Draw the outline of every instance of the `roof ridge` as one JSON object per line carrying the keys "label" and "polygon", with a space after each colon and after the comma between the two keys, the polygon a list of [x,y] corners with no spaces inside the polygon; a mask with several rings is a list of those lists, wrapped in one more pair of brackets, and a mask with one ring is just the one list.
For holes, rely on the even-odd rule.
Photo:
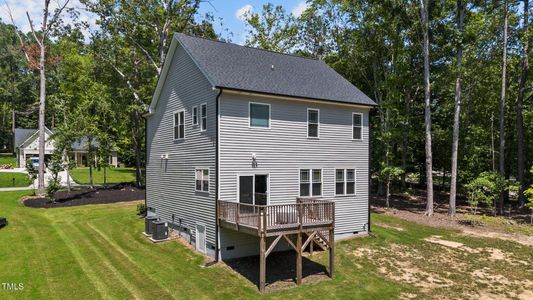
{"label": "roof ridge", "polygon": [[206,40],[212,42],[216,42],[224,44],[230,45],[256,50],[273,53],[276,54],[284,55],[293,57],[298,58],[306,59],[319,62],[324,62],[323,60],[311,57],[299,56],[299,55],[287,53],[279,52],[272,50],[265,49],[253,47],[251,46],[241,45],[231,42],[221,41],[199,36],[194,36],[180,32],[177,32],[178,34],[193,38],[201,39]]}

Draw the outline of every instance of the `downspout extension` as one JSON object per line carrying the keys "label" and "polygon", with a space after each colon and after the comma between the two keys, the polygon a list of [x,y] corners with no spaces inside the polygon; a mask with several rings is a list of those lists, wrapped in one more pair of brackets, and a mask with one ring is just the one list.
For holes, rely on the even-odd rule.
{"label": "downspout extension", "polygon": [[219,87],[219,91],[216,97],[216,124],[215,129],[216,127],[215,143],[216,147],[215,162],[215,176],[216,176],[215,180],[216,184],[215,195],[215,250],[216,251],[215,256],[215,261],[218,262],[220,261],[220,248],[218,218],[218,211],[219,189],[219,108],[219,103],[220,97],[224,89],[220,88]]}

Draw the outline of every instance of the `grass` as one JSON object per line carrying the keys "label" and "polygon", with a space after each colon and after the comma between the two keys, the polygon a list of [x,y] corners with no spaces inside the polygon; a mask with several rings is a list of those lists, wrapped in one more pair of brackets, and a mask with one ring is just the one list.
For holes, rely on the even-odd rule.
{"label": "grass", "polygon": [[[506,241],[466,237],[455,231],[426,227],[383,215],[372,214],[374,236],[341,241],[336,244],[336,275],[334,279],[260,295],[255,285],[224,265],[205,266],[204,258],[177,242],[153,244],[142,236],[143,221],[134,215],[136,202],[51,209],[34,209],[25,207],[17,200],[29,192],[5,192],[0,194],[0,211],[11,223],[0,231],[0,282],[23,283],[24,289],[20,291],[0,290],[0,299],[22,298],[39,299],[92,299],[103,298],[122,299],[126,298],[249,299],[261,297],[279,299],[330,298],[393,299],[401,297],[436,298],[463,298],[468,295],[480,294],[496,291],[521,293],[526,281],[533,282],[533,257],[531,248]],[[423,240],[435,235],[464,244],[471,252],[446,247]],[[499,249],[512,257],[512,262],[487,260],[489,249]],[[475,270],[483,270],[484,274],[505,277],[489,283],[484,278],[472,279]],[[314,254],[312,259],[327,266],[327,252]],[[404,270],[417,270],[408,276]],[[518,278],[522,284],[514,285]]]}
{"label": "grass", "polygon": [[30,185],[31,185],[31,181],[29,179],[28,175],[23,173],[5,172],[0,172],[0,188],[17,187],[26,187]]}
{"label": "grass", "polygon": [[[131,183],[135,182],[135,168],[108,168],[106,172],[107,172],[107,183]],[[82,168],[76,168],[71,170],[70,174],[74,181],[80,184],[89,184],[89,167],[84,167]],[[104,169],[96,170],[98,169],[93,168],[93,180],[94,184],[104,184]]]}
{"label": "grass", "polygon": [[17,166],[16,165],[16,157],[14,154],[10,153],[0,153],[0,165],[10,165],[13,167]]}

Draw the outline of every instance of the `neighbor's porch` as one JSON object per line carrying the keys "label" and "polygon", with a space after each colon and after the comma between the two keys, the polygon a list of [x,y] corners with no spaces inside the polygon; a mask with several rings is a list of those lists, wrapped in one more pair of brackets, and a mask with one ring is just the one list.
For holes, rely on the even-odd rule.
{"label": "neighbor's porch", "polygon": [[[259,289],[264,292],[266,279],[266,259],[281,239],[285,239],[292,249],[296,251],[296,283],[301,285],[302,277],[302,253],[307,249],[312,253],[315,246],[324,250],[329,250],[329,276],[333,278],[334,264],[334,240],[335,206],[334,202],[316,199],[302,198],[297,198],[295,203],[271,205],[257,205],[225,201],[218,201],[217,219],[219,226],[247,234],[259,236],[260,269],[259,274]],[[271,244],[267,246],[267,237],[275,237]]]}

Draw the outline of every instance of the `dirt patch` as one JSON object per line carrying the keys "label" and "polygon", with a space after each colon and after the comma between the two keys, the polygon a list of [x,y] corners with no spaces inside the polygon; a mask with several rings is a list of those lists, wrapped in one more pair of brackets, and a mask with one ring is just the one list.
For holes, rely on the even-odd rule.
{"label": "dirt patch", "polygon": [[28,197],[23,200],[24,205],[28,207],[39,208],[47,208],[66,207],[93,204],[101,204],[122,202],[144,200],[145,196],[145,191],[130,185],[116,185],[111,187],[90,189],[91,188],[79,188],[71,191],[70,193],[66,191],[60,191],[55,194],[55,202],[52,202],[49,198],[35,197]]}
{"label": "dirt patch", "polygon": [[450,241],[441,239],[441,236],[432,236],[424,239],[425,241],[441,245],[448,247],[455,248],[459,248],[464,247],[464,244],[457,242]]}
{"label": "dirt patch", "polygon": [[[293,251],[284,251],[280,252],[274,252],[269,255],[266,261],[266,292],[281,290],[298,286],[295,281],[296,271],[296,253]],[[258,286],[259,282],[259,256],[253,256],[236,259],[226,261],[226,265],[249,280],[253,283]],[[329,279],[328,273],[325,266],[314,261],[305,256],[302,259],[302,284],[310,284]]]}
{"label": "dirt patch", "polygon": [[398,231],[405,231],[405,229],[401,227],[395,226],[390,225],[388,224],[377,222],[375,222],[374,225],[384,228],[397,230]]}

